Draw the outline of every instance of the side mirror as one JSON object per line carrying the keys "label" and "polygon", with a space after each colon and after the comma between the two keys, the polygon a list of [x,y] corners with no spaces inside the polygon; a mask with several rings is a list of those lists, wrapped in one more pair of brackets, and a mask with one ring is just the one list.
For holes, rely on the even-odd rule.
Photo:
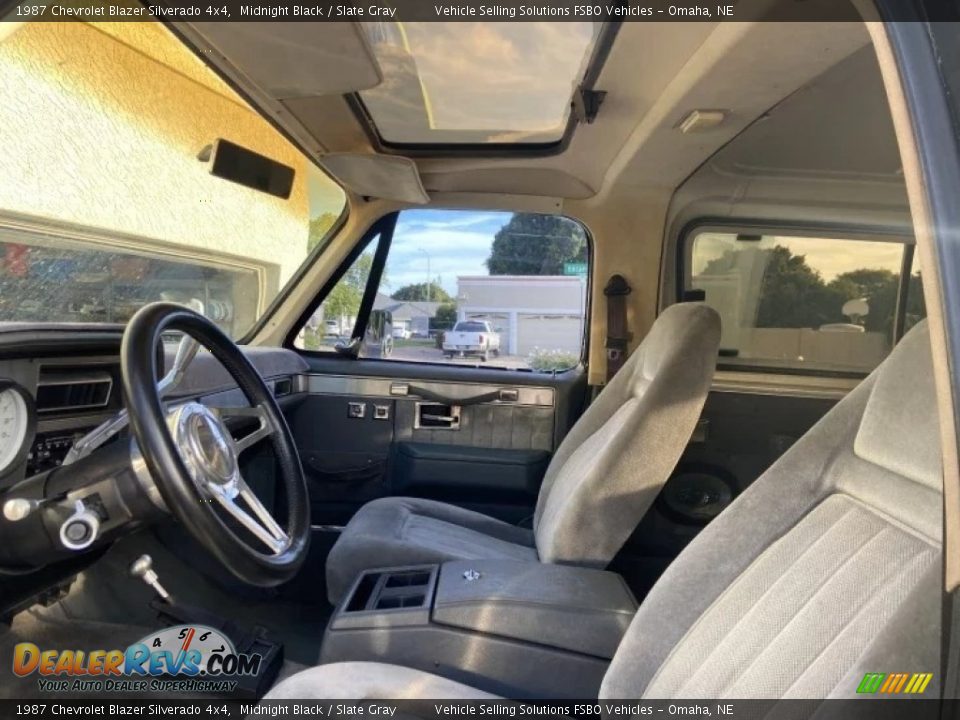
{"label": "side mirror", "polygon": [[349,341],[345,340],[338,340],[334,346],[334,350],[339,354],[352,357],[356,357],[361,347],[361,343],[360,338],[351,338]]}

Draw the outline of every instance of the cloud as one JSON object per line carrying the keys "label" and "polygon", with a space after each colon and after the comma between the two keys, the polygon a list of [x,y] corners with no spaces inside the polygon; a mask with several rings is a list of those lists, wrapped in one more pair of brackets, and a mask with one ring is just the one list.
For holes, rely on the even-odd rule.
{"label": "cloud", "polygon": [[429,254],[429,273],[434,278],[441,277],[442,287],[453,296],[457,294],[457,275],[484,275],[488,272],[484,262],[488,258],[495,233],[511,218],[512,213],[478,211],[412,210],[401,213],[392,243],[386,270],[391,291],[408,284],[427,282],[427,258]]}
{"label": "cloud", "polygon": [[[826,283],[841,274],[862,268],[883,269],[899,273],[903,253],[903,245],[897,242],[880,242],[822,238],[777,236],[766,236],[759,247],[770,248],[780,245],[789,249],[792,254],[804,256],[808,266],[818,271]],[[736,243],[733,235],[723,233],[702,235],[705,240],[708,236],[714,241],[700,244],[694,257],[692,271],[694,275],[700,273],[712,259],[720,258],[726,250],[741,249],[748,246]]]}
{"label": "cloud", "polygon": [[[399,36],[388,33],[373,36],[384,42],[376,49],[389,76],[381,87],[362,93],[365,100],[375,111],[379,100],[383,101],[381,124],[396,125],[394,132],[427,131],[422,126],[416,130],[426,109],[403,105],[422,105],[421,92],[411,90],[419,85],[429,106],[434,128],[447,131],[477,131],[484,133],[511,131],[558,134],[565,124],[573,88],[582,76],[598,27],[593,23],[548,22],[499,23],[458,22],[454,23],[404,23],[402,27],[413,61],[402,59],[403,50],[395,45]],[[401,110],[408,118],[395,117]]]}

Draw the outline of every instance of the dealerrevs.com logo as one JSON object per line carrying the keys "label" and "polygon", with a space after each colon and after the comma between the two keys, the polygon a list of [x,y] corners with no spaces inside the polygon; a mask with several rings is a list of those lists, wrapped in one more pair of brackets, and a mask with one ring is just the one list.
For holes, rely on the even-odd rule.
{"label": "dealerrevs.com logo", "polygon": [[17,644],[14,649],[13,672],[18,677],[38,676],[39,689],[49,692],[118,692],[169,691],[230,693],[238,684],[232,677],[258,674],[262,658],[259,654],[238,653],[231,640],[215,629],[199,625],[179,625],[147,636],[125,649],[97,649],[88,651],[75,649],[42,649],[30,642]]}

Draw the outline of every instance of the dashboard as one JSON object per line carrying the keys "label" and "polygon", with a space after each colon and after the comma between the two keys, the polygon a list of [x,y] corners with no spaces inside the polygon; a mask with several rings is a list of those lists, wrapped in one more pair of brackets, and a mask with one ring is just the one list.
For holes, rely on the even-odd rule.
{"label": "dashboard", "polygon": [[122,408],[119,361],[113,357],[60,358],[45,357],[26,360],[0,361],[0,491],[23,479],[60,466],[76,440]]}
{"label": "dashboard", "polygon": [[[137,468],[128,431],[119,433],[87,457],[63,465],[78,439],[117,415],[124,408],[120,359],[121,328],[98,328],[79,330],[68,327],[29,328],[0,322],[0,507],[0,576],[7,576],[0,589],[0,609],[11,606],[7,594],[27,576],[34,575],[39,583],[49,583],[50,568],[62,565],[64,574],[75,574],[75,561],[107,546],[126,531],[165,515],[151,480],[143,481],[144,468]],[[166,400],[171,405],[193,400],[218,404],[246,403],[232,378],[210,353],[198,353],[177,388]],[[274,348],[244,348],[245,353],[276,394],[296,395],[306,364],[295,352]],[[158,352],[158,367],[170,367],[177,344],[165,344]],[[148,483],[153,492],[143,492]]]}

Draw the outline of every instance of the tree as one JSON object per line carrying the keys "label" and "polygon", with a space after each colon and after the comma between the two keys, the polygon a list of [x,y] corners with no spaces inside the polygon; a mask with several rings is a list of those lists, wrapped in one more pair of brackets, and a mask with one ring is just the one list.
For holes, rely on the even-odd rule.
{"label": "tree", "polygon": [[436,313],[430,323],[432,328],[440,330],[448,330],[452,328],[457,320],[457,309],[455,304],[450,301],[439,306]]}
{"label": "tree", "polygon": [[905,330],[908,330],[921,320],[926,317],[925,302],[924,302],[921,273],[919,271],[911,276],[907,293],[907,298],[905,318]]}
{"label": "tree", "polygon": [[703,275],[729,274],[736,271],[742,261],[741,252],[760,253],[763,257],[753,259],[751,263],[754,267],[763,267],[764,271],[754,327],[777,328],[816,328],[823,324],[845,321],[840,311],[846,299],[834,288],[827,287],[818,271],[808,266],[804,255],[793,255],[787,247],[777,246],[773,248],[727,251],[720,257],[709,262],[703,271]]}
{"label": "tree", "polygon": [[899,287],[899,275],[889,270],[862,268],[837,275],[827,287],[834,289],[845,301],[860,298],[866,299],[870,311],[862,321],[866,331],[886,333],[892,339],[893,324]]}
{"label": "tree", "polygon": [[310,220],[308,230],[308,244],[307,251],[310,252],[322,242],[327,236],[330,230],[337,221],[338,216],[329,212],[325,212]]}
{"label": "tree", "polygon": [[353,319],[358,315],[363,295],[373,262],[373,253],[366,252],[359,256],[336,285],[327,296],[323,304],[325,317],[339,321]]}
{"label": "tree", "polygon": [[[860,268],[839,274],[828,283],[824,282],[819,272],[808,265],[804,255],[794,255],[787,247],[777,246],[773,248],[730,250],[708,262],[701,276],[740,274],[744,268],[763,268],[763,277],[754,327],[777,328],[816,328],[828,323],[851,321],[842,312],[844,304],[851,300],[864,298],[870,310],[862,321],[865,331],[885,334],[892,339],[893,325],[900,283],[899,273],[879,268]],[[906,300],[905,329],[909,328],[925,316],[920,273],[910,277]],[[745,257],[743,253],[757,253],[760,257]]]}
{"label": "tree", "polygon": [[564,262],[587,262],[586,236],[580,225],[568,219],[558,216],[522,213],[517,213],[496,233],[486,265],[491,275],[562,275]]}
{"label": "tree", "polygon": [[451,297],[437,282],[425,283],[406,284],[391,295],[395,300],[408,301],[432,301],[444,303],[452,301]]}

